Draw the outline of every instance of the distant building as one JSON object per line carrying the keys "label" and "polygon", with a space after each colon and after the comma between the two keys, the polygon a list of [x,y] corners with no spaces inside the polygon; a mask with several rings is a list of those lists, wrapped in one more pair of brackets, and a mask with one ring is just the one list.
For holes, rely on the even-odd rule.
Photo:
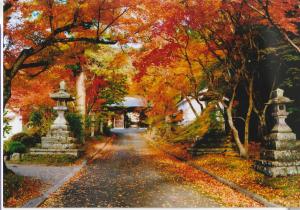
{"label": "distant building", "polygon": [[20,113],[20,109],[18,108],[14,108],[12,109],[8,109],[4,110],[8,113],[4,117],[8,119],[8,125],[12,127],[11,128],[8,134],[5,134],[3,139],[6,140],[10,138],[12,136],[17,133],[22,132],[23,128],[22,117]]}
{"label": "distant building", "polygon": [[146,101],[142,98],[138,96],[125,96],[123,102],[117,104],[113,104],[109,106],[110,110],[115,112],[115,114],[109,122],[109,124],[111,124],[113,128],[118,128],[139,127],[143,127],[144,110],[146,109],[147,105]]}
{"label": "distant building", "polygon": [[[186,99],[182,99],[177,105],[177,107],[178,111],[182,112],[182,121],[179,122],[180,125],[187,125],[193,122],[196,118],[195,114],[191,107],[189,103]],[[200,102],[202,106],[201,108],[200,104],[196,101],[197,100],[190,97],[189,96],[189,100],[195,110],[199,117],[203,111],[207,106],[207,101],[201,101],[201,97],[200,100]],[[224,119],[220,110],[218,112],[217,110],[217,115],[216,120],[220,122],[224,122]],[[220,102],[218,102],[218,107],[223,111],[224,111],[224,107],[222,103]],[[205,89],[200,92],[204,93],[208,91],[208,89]],[[223,129],[225,129],[225,123],[222,123]],[[228,101],[228,98],[224,97],[223,100]]]}

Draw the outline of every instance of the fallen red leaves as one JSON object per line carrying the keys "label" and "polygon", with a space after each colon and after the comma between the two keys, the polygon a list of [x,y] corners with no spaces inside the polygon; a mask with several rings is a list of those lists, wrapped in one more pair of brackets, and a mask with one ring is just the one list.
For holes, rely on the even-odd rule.
{"label": "fallen red leaves", "polygon": [[22,185],[17,191],[13,193],[13,196],[8,199],[5,205],[5,207],[20,207],[30,200],[41,195],[42,190],[49,186],[48,184],[43,182],[40,180],[35,179],[28,177],[24,177],[24,179]]}
{"label": "fallen red leaves", "polygon": [[275,178],[267,177],[255,171],[252,167],[253,163],[252,160],[245,160],[238,157],[224,157],[223,155],[215,154],[211,154],[200,157],[193,162],[207,169],[215,174],[233,182],[241,186],[266,198],[272,202],[277,203],[284,206],[291,207],[300,207],[300,176],[296,176],[284,177]]}
{"label": "fallen red leaves", "polygon": [[[221,154],[215,154],[205,155],[200,157],[196,159],[192,159],[186,150],[189,145],[178,144],[172,145],[165,142],[159,142],[159,147],[166,151],[179,157],[182,157],[191,161],[196,164],[200,165],[213,173],[217,175],[233,182],[240,186],[258,194],[264,197],[272,202],[277,203],[284,206],[293,207],[300,207],[300,176],[287,177],[277,178],[272,178],[266,177],[260,173],[257,172],[252,168],[253,162],[252,160],[245,160],[238,157],[225,156]],[[257,157],[257,154],[254,156]]]}
{"label": "fallen red leaves", "polygon": [[[155,155],[151,156],[152,160],[161,164],[159,166],[164,173],[168,176],[174,176],[174,179],[182,179],[186,182],[190,184],[194,188],[211,197],[219,201],[226,207],[262,207],[262,205],[240,193],[221,183],[216,180],[208,175],[203,173],[192,167],[166,154],[161,151],[155,150]],[[179,153],[179,146],[177,149],[177,156]],[[166,147],[163,148],[166,149]]]}

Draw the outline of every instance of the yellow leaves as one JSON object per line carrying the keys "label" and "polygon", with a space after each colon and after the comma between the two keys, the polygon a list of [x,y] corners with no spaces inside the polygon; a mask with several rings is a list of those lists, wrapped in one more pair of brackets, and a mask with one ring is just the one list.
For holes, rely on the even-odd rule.
{"label": "yellow leaves", "polygon": [[[181,183],[189,184],[194,189],[201,192],[209,195],[213,198],[217,200],[222,204],[227,207],[261,207],[261,204],[260,204],[245,196],[235,191],[229,187],[224,185],[208,175],[190,166],[185,163],[178,160],[160,151],[155,150],[155,155],[151,156],[151,161],[155,161],[159,163],[159,168],[162,169],[163,173],[170,178],[173,177],[174,180],[182,180]],[[172,147],[176,147],[179,145],[172,145],[160,144],[156,147],[161,148],[173,154],[174,150]],[[155,144],[156,142],[152,143]]]}
{"label": "yellow leaves", "polygon": [[98,75],[101,75],[111,77],[113,72],[114,73],[123,74],[127,74],[129,78],[133,73],[133,68],[129,56],[121,51],[121,49],[109,46],[97,45],[99,46],[89,48],[85,50],[85,55],[90,61],[86,67],[86,68],[90,70]]}
{"label": "yellow leaves", "polygon": [[111,62],[110,64],[111,68],[122,68],[123,66],[128,64],[128,56],[124,53],[119,53],[117,54],[116,54],[114,58]]}
{"label": "yellow leaves", "polygon": [[287,177],[273,178],[267,177],[255,171],[252,167],[253,163],[251,160],[247,160],[241,159],[237,157],[224,156],[219,154],[211,154],[200,157],[192,162],[205,168],[215,174],[233,182],[247,189],[265,197],[273,202],[278,203],[285,206],[300,206],[300,186],[299,184],[300,180],[300,176]]}
{"label": "yellow leaves", "polygon": [[65,44],[61,43],[62,44],[58,44],[58,45],[60,49],[60,50],[64,51],[70,49],[70,45],[69,44]]}

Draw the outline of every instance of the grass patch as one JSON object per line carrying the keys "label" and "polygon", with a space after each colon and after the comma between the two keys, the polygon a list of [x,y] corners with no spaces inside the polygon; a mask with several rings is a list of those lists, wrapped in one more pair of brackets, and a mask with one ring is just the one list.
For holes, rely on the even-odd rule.
{"label": "grass patch", "polygon": [[21,161],[8,161],[8,163],[25,164],[34,164],[53,165],[67,165],[75,163],[75,162],[78,158],[74,156],[70,155],[38,155],[24,154]]}

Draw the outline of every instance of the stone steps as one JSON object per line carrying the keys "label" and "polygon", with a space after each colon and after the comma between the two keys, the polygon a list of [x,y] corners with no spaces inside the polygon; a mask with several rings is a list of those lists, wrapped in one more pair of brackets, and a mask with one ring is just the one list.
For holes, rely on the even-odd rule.
{"label": "stone steps", "polygon": [[263,173],[269,176],[274,177],[282,176],[295,175],[300,174],[300,161],[281,162],[279,161],[260,160],[256,160],[254,165],[254,169]]}
{"label": "stone steps", "polygon": [[300,160],[300,151],[296,150],[262,150],[260,154],[260,158],[264,160],[268,160],[273,161],[277,160],[280,161],[291,161]]}
{"label": "stone steps", "polygon": [[266,141],[263,143],[263,147],[266,149],[271,150],[300,150],[300,141],[294,140],[274,140],[272,141]]}
{"label": "stone steps", "polygon": [[78,157],[83,154],[84,149],[59,149],[49,148],[45,149],[41,148],[31,148],[30,150],[30,154],[33,155],[70,155]]}
{"label": "stone steps", "polygon": [[47,137],[42,137],[42,142],[49,143],[63,143],[61,144],[66,143],[75,143],[78,141],[75,138],[71,137],[63,138]]}

